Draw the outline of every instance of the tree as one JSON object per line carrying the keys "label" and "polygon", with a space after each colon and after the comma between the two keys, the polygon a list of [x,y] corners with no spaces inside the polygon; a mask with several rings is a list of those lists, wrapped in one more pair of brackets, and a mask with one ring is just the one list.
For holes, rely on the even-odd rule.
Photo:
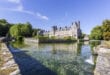
{"label": "tree", "polygon": [[21,28],[22,36],[28,37],[32,36],[32,27],[30,23],[28,22],[24,24],[22,24]]}
{"label": "tree", "polygon": [[10,29],[10,34],[11,36],[16,38],[17,36],[21,36],[22,34],[21,29],[21,25],[20,24],[17,24],[13,25]]}
{"label": "tree", "polygon": [[25,29],[24,27],[25,31],[25,36],[28,37],[32,36],[32,25],[28,22],[24,25]]}
{"label": "tree", "polygon": [[23,24],[19,23],[14,25],[10,28],[10,32],[11,36],[17,38],[15,37],[21,36],[28,37],[32,36],[32,27],[30,23]]}
{"label": "tree", "polygon": [[110,40],[110,20],[104,20],[101,26],[97,26],[94,28],[93,29],[91,32],[90,38],[96,40],[102,40],[102,39],[106,40]]}
{"label": "tree", "polygon": [[85,39],[83,38],[87,35],[85,34],[83,32],[79,38],[80,39]]}
{"label": "tree", "polygon": [[103,36],[104,40],[110,40],[110,20],[104,20],[103,23],[102,27],[103,31]]}
{"label": "tree", "polygon": [[37,29],[32,29],[32,36],[34,36],[32,37],[37,36],[39,30]]}
{"label": "tree", "polygon": [[103,36],[104,40],[110,40],[110,32],[104,32]]}
{"label": "tree", "polygon": [[102,26],[103,32],[110,32],[110,20],[104,20]]}
{"label": "tree", "polygon": [[96,26],[96,28],[95,26],[91,32],[90,37],[90,39],[98,40],[102,40],[103,38],[103,31],[101,26]]}
{"label": "tree", "polygon": [[0,19],[0,36],[6,36],[7,32],[8,33],[10,26],[11,28],[11,24],[10,24],[4,19]]}

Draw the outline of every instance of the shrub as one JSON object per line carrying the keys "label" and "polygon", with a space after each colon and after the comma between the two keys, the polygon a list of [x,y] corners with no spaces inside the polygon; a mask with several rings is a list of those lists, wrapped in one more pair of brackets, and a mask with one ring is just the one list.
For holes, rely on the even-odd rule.
{"label": "shrub", "polygon": [[23,36],[17,36],[16,40],[19,41],[24,41],[24,40]]}
{"label": "shrub", "polygon": [[104,40],[110,40],[110,32],[104,32],[103,36],[104,38]]}
{"label": "shrub", "polygon": [[45,41],[49,39],[49,38],[45,36],[42,36],[38,35],[40,36],[35,36],[35,38],[40,40],[41,41]]}
{"label": "shrub", "polygon": [[64,37],[64,40],[77,40],[73,37],[69,36],[68,37]]}
{"label": "shrub", "polygon": [[84,40],[83,39],[79,39],[79,42],[84,42]]}
{"label": "shrub", "polygon": [[53,36],[49,39],[56,39],[55,36]]}

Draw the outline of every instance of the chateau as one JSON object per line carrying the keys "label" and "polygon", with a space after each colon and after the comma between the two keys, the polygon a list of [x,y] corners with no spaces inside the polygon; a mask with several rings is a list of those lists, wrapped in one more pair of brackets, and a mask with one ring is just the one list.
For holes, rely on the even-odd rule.
{"label": "chateau", "polygon": [[71,26],[70,27],[64,26],[66,27],[61,27],[53,26],[51,31],[44,31],[43,34],[45,36],[53,37],[53,36],[57,38],[71,37],[78,39],[81,35],[82,33],[80,27],[80,21],[76,21],[78,22],[73,22]]}

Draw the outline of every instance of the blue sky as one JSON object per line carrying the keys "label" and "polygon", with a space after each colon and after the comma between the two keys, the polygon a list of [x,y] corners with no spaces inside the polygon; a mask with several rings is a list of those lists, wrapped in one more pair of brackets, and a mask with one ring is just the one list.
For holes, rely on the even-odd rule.
{"label": "blue sky", "polygon": [[0,0],[0,18],[8,19],[7,20],[8,22],[15,23],[20,23],[18,22],[24,23],[28,21],[33,25],[33,27],[37,28],[41,28],[46,30],[50,30],[53,25],[64,26],[70,26],[72,22],[77,21],[79,20],[81,23],[81,28],[83,32],[89,34],[92,28],[96,26],[97,25],[101,25],[102,21],[106,19],[110,19],[110,0]]}

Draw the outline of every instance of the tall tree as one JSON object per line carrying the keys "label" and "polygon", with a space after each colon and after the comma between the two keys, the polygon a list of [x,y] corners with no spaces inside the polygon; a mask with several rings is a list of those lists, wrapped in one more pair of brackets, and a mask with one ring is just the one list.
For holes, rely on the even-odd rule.
{"label": "tall tree", "polygon": [[10,26],[11,28],[11,24],[10,24],[4,19],[0,19],[0,36],[6,36],[7,32],[8,33]]}
{"label": "tall tree", "polygon": [[10,35],[13,37],[21,36],[22,35],[21,28],[22,25],[20,24],[17,24],[13,25],[10,29]]}
{"label": "tall tree", "polygon": [[96,26],[96,28],[95,26],[91,32],[90,37],[90,39],[98,40],[102,40],[103,38],[102,34],[103,36],[103,31],[101,26]]}
{"label": "tall tree", "polygon": [[103,31],[103,36],[104,40],[110,40],[110,20],[104,20],[103,23],[102,27]]}
{"label": "tall tree", "polygon": [[32,25],[28,22],[24,24],[23,28],[24,32],[24,36],[27,37],[33,36],[32,35]]}
{"label": "tall tree", "polygon": [[16,24],[10,28],[10,33],[12,37],[22,36],[27,37],[33,36],[32,35],[32,27],[30,23],[23,24],[19,23],[20,24]]}

